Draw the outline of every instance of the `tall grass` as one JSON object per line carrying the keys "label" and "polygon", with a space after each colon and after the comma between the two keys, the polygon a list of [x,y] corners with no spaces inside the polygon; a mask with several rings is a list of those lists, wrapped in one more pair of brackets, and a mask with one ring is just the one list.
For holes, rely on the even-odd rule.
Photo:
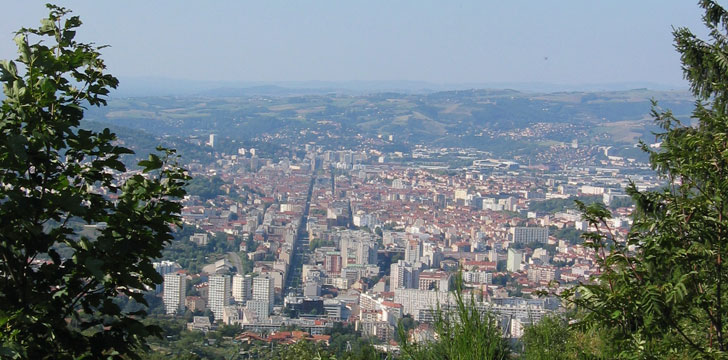
{"label": "tall grass", "polygon": [[457,274],[455,280],[455,288],[453,295],[456,306],[443,308],[437,304],[433,326],[435,340],[430,342],[418,343],[411,342],[403,327],[398,327],[399,335],[402,340],[401,347],[402,358],[414,360],[446,360],[491,359],[495,360],[506,359],[510,358],[511,350],[509,344],[503,337],[496,316],[489,312],[480,311],[472,294],[468,297],[463,293],[463,283],[461,274]]}

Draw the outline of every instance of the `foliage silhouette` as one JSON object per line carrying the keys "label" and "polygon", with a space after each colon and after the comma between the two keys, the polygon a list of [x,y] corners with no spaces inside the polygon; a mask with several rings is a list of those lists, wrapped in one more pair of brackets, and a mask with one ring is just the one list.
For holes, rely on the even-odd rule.
{"label": "foliage silhouette", "polygon": [[[0,78],[5,96],[0,111],[0,286],[0,356],[15,358],[139,358],[139,349],[145,347],[146,337],[160,333],[158,327],[144,325],[140,320],[146,311],[124,312],[113,300],[118,296],[129,297],[145,305],[143,291],[163,281],[150,260],[160,256],[163,246],[172,239],[170,226],[180,223],[180,204],[175,200],[185,195],[183,187],[188,178],[177,164],[174,150],[160,149],[161,153],[139,163],[140,171],[128,174],[120,157],[132,151],[115,144],[116,136],[107,129],[97,132],[78,128],[86,106],[105,106],[109,89],[117,86],[118,80],[107,73],[97,46],[73,40],[82,21],[64,8],[48,5],[50,13],[37,28],[22,28],[15,35],[19,56],[13,61],[0,61]],[[80,222],[92,226],[93,236],[79,235],[71,226],[71,222]],[[61,257],[58,247],[70,249],[70,255]]]}
{"label": "foliage silhouette", "polygon": [[643,143],[642,149],[650,154],[650,164],[663,178],[668,185],[656,191],[638,191],[633,184],[627,189],[636,205],[633,227],[625,240],[621,239],[608,226],[609,211],[601,204],[579,205],[593,232],[584,235],[586,245],[594,251],[595,259],[602,272],[595,284],[584,284],[563,294],[586,313],[581,325],[614,329],[614,342],[621,358],[724,358],[728,356],[726,287],[728,276],[724,262],[728,247],[728,111],[728,12],[713,1],[703,0],[698,3],[705,11],[703,19],[710,32],[710,42],[699,39],[687,29],[679,28],[674,31],[676,49],[680,52],[685,76],[698,99],[693,114],[695,125],[681,123],[670,111],[661,110],[654,101],[652,115],[662,131],[654,135],[661,144],[660,149],[652,150]]}

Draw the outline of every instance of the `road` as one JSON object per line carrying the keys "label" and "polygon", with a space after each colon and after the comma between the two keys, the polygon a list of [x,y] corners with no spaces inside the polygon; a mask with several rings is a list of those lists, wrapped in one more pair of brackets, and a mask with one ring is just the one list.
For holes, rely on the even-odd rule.
{"label": "road", "polygon": [[300,295],[303,293],[301,285],[302,267],[306,258],[306,253],[308,249],[308,233],[306,227],[309,211],[310,203],[312,195],[313,185],[317,177],[314,175],[311,180],[303,213],[297,234],[298,234],[294,242],[292,252],[292,258],[282,294],[285,296],[289,294]]}
{"label": "road", "polygon": [[228,251],[227,256],[229,260],[236,269],[237,273],[241,273],[242,269],[242,261],[238,253],[234,252],[229,252]]}
{"label": "road", "polygon": [[[242,260],[236,252],[228,252],[226,255],[227,258],[236,269],[239,274],[242,269]],[[211,275],[215,273],[215,262],[204,266],[202,270],[204,272]]]}

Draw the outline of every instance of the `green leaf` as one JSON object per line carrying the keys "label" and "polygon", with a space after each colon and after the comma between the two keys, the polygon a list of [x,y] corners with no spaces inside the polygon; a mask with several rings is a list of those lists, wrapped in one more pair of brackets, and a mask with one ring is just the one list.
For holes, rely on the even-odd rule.
{"label": "green leaf", "polygon": [[55,93],[56,89],[55,83],[51,79],[47,78],[43,78],[41,81],[41,91],[49,95],[51,95]]}
{"label": "green leaf", "polygon": [[105,275],[102,269],[104,262],[103,260],[96,258],[86,258],[84,265],[94,277],[98,280],[103,280]]}

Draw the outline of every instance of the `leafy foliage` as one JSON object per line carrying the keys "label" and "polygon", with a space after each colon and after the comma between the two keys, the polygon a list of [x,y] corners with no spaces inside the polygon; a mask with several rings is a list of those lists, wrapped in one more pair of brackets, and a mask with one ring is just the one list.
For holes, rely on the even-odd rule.
{"label": "leafy foliage", "polygon": [[[374,359],[380,359],[380,353],[376,351],[370,342],[370,339],[362,336],[360,331],[356,331],[351,323],[346,325],[340,323],[335,323],[330,333],[331,339],[328,349],[332,355],[337,359],[363,360]],[[347,348],[347,344],[351,347],[349,351]]]}
{"label": "leafy foliage", "polygon": [[624,207],[630,207],[634,205],[634,201],[629,197],[624,196],[626,197],[617,197],[613,199],[612,200],[608,206],[612,209],[616,209]]}
{"label": "leafy foliage", "polygon": [[453,293],[455,304],[455,310],[436,308],[434,326],[435,340],[423,343],[411,343],[401,325],[399,331],[399,336],[401,340],[402,358],[415,360],[438,359],[509,359],[511,351],[510,346],[502,336],[502,332],[499,328],[496,316],[489,312],[482,312],[477,306],[473,297],[467,298],[463,291],[463,285],[462,278],[458,275]]}
{"label": "leafy foliage", "polygon": [[331,240],[327,240],[315,238],[309,244],[309,246],[310,250],[314,250],[321,247],[326,247],[335,246],[335,243]]}
{"label": "leafy foliage", "polygon": [[[191,331],[186,329],[183,321],[164,318],[150,318],[145,321],[160,327],[163,331],[163,337],[153,340],[154,351],[147,352],[143,356],[153,359],[180,359],[184,358],[199,359],[225,359],[236,358],[237,353],[243,355],[238,358],[265,359],[355,360],[375,360],[391,358],[375,349],[371,344],[350,326],[344,326],[340,323],[336,323],[330,334],[332,336],[330,345],[308,341],[299,341],[293,344],[285,344],[274,342],[253,341],[251,344],[234,341],[233,338],[243,330],[238,326],[226,325],[205,334],[199,331]],[[296,330],[294,327],[280,330],[287,331]],[[352,347],[347,351],[347,342]]]}
{"label": "leafy foliage", "polygon": [[569,241],[570,244],[579,244],[584,240],[580,237],[584,232],[572,227],[565,227],[560,229],[556,228],[557,229],[550,229],[554,231],[551,233],[556,239]]}
{"label": "leafy foliage", "polygon": [[524,334],[521,340],[524,345],[524,350],[523,357],[525,360],[568,359],[566,351],[569,343],[569,332],[562,319],[555,317],[546,317],[537,324],[529,326],[524,329]]}
{"label": "leafy foliage", "polygon": [[709,29],[712,42],[701,41],[685,28],[674,30],[676,47],[681,54],[685,76],[690,82],[694,94],[700,98],[693,113],[697,126],[685,126],[669,111],[662,111],[654,102],[652,114],[662,131],[655,136],[662,143],[661,150],[653,151],[643,144],[643,149],[649,153],[652,166],[669,184],[661,190],[640,192],[632,185],[628,190],[637,207],[632,230],[625,243],[617,240],[607,225],[608,211],[601,205],[581,206],[587,220],[596,231],[585,235],[586,244],[594,250],[596,261],[602,270],[598,284],[585,284],[566,294],[579,307],[587,310],[583,324],[613,329],[621,358],[725,358],[728,354],[728,341],[725,333],[728,323],[725,315],[728,304],[725,293],[728,276],[724,262],[728,246],[728,121],[727,110],[728,68],[723,60],[727,55],[728,12],[712,1],[699,2],[705,11],[704,22]]}
{"label": "leafy foliage", "polygon": [[613,359],[615,352],[610,341],[611,337],[609,331],[603,328],[583,329],[568,326],[567,318],[557,315],[551,315],[541,319],[538,323],[525,327],[523,336],[520,340],[523,346],[522,359],[528,360],[597,359]]}
{"label": "leafy foliage", "polygon": [[[166,246],[162,252],[162,259],[177,262],[184,269],[192,273],[200,272],[205,265],[222,257],[225,253],[238,251],[240,242],[237,238],[232,242],[227,240],[227,235],[223,233],[217,233],[213,236],[210,236],[208,243],[203,246],[199,246],[189,240],[189,235],[177,235],[175,240]],[[248,261],[246,254],[242,253],[241,258],[244,267],[248,268],[252,268],[252,263]],[[184,233],[194,233],[194,228],[190,227],[185,227]],[[238,269],[239,272],[245,269]]]}
{"label": "leafy foliage", "polygon": [[195,195],[200,197],[201,199],[206,200],[213,199],[220,195],[224,195],[225,193],[221,188],[225,183],[219,176],[215,176],[213,177],[197,177],[191,180],[187,186],[186,189],[188,195]]}
{"label": "leafy foliage", "polygon": [[[78,128],[86,106],[106,105],[105,97],[119,82],[106,72],[97,46],[74,41],[76,30],[82,23],[77,16],[68,17],[66,9],[48,5],[50,12],[39,28],[18,30],[15,39],[19,54],[17,60],[0,62],[0,76],[5,96],[0,111],[0,205],[0,356],[23,358],[77,358],[82,357],[139,358],[137,350],[145,345],[147,336],[160,333],[158,327],[145,325],[138,320],[146,311],[125,312],[112,300],[120,294],[146,305],[142,291],[163,281],[152,265],[151,259],[160,256],[163,245],[171,240],[170,224],[179,224],[181,206],[175,199],[183,196],[187,176],[176,164],[175,151],[163,149],[161,155],[153,155],[138,164],[143,171],[119,180],[126,169],[119,157],[132,151],[115,145],[116,136],[107,129],[97,132]],[[70,225],[71,220],[98,226],[96,239],[78,235]],[[59,243],[71,249],[70,256],[61,256],[54,248]]]}

